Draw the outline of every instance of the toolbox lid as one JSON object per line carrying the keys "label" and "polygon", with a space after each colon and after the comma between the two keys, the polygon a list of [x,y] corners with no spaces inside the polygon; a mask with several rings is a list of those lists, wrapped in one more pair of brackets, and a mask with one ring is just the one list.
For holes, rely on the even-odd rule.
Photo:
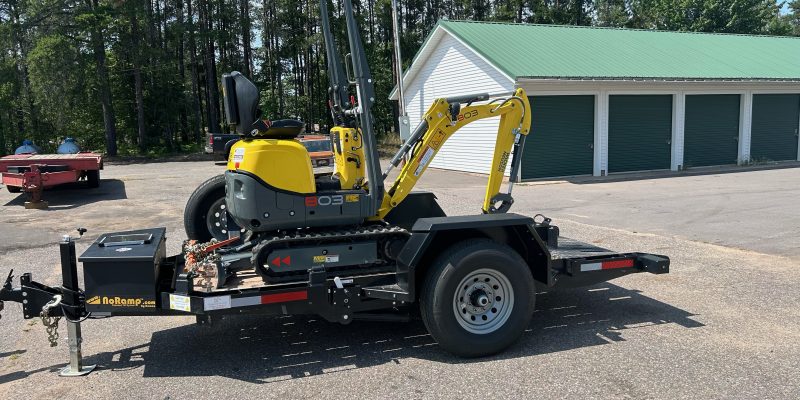
{"label": "toolbox lid", "polygon": [[109,233],[101,234],[79,258],[79,262],[86,262],[103,261],[124,259],[134,261],[147,261],[154,260],[157,254],[158,250],[165,238],[166,227]]}

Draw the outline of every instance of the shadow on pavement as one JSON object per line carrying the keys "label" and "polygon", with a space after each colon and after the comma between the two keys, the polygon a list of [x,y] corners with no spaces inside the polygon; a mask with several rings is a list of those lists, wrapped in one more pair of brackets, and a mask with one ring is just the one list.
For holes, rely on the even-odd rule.
{"label": "shadow on pavement", "polygon": [[[143,377],[190,377],[221,376],[254,383],[266,383],[371,367],[389,363],[401,364],[404,359],[417,358],[446,363],[469,363],[473,360],[454,357],[439,348],[419,320],[408,323],[355,322],[347,326],[329,323],[313,317],[292,317],[272,318],[253,316],[235,316],[209,328],[193,325],[187,325],[154,333],[150,343],[86,357],[85,362],[111,371],[143,368]],[[518,343],[499,355],[477,359],[481,362],[535,356],[624,341],[624,331],[665,324],[675,324],[688,328],[705,326],[691,318],[694,314],[613,284],[605,283],[586,289],[571,289],[537,295],[537,310],[530,326]],[[33,373],[57,369],[52,366],[29,372],[16,372],[0,377],[0,383],[21,379]]]}
{"label": "shadow on pavement", "polygon": [[[125,184],[122,180],[114,179],[102,179],[98,188],[87,188],[85,182],[78,182],[61,185],[44,190],[42,198],[49,203],[48,210],[63,210],[76,208],[88,204],[105,201],[127,199]],[[3,206],[16,206],[23,207],[27,197],[26,193],[22,193],[5,204]]]}

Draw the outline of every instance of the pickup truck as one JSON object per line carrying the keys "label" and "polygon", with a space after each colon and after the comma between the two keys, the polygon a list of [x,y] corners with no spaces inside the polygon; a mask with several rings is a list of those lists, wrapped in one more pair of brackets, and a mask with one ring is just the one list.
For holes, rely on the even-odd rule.
{"label": "pickup truck", "polygon": [[216,133],[206,132],[206,139],[205,153],[217,155],[222,159],[227,160],[231,146],[239,139],[239,134]]}

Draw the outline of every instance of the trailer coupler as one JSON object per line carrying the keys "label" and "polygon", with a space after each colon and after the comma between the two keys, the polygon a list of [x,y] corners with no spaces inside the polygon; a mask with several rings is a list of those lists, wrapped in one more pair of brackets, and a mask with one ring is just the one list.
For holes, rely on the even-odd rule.
{"label": "trailer coupler", "polygon": [[[42,310],[58,296],[63,296],[63,288],[53,288],[34,281],[33,282],[31,273],[24,273],[20,278],[20,287],[16,288],[12,288],[13,273],[13,269],[9,274],[2,288],[0,288],[0,312],[3,308],[4,301],[20,303],[22,306],[24,319],[29,319],[36,318],[41,316]],[[48,308],[49,316],[54,317],[63,317],[63,307],[61,307],[61,300]]]}
{"label": "trailer coupler", "polygon": [[8,275],[0,291],[0,312],[6,301],[22,304],[24,319],[41,318],[43,323],[47,330],[50,346],[56,346],[58,342],[58,323],[62,317],[67,320],[68,340],[70,355],[70,363],[60,371],[60,376],[83,376],[94,370],[95,365],[83,366],[81,347],[82,339],[80,322],[87,316],[85,309],[85,298],[78,286],[77,261],[76,256],[75,243],[69,235],[65,235],[59,245],[60,251],[63,283],[61,287],[55,288],[33,281],[31,273],[25,273],[20,276],[20,287],[16,288],[12,287],[13,269]]}

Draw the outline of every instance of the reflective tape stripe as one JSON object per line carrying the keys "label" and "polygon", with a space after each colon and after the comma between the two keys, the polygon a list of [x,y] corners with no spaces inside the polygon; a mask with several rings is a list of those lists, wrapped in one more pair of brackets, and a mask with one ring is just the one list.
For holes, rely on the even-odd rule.
{"label": "reflective tape stripe", "polygon": [[603,270],[634,267],[634,259],[626,259],[622,260],[618,260],[581,264],[580,270],[581,272]]}
{"label": "reflective tape stripe", "polygon": [[601,270],[602,268],[602,263],[592,263],[588,264],[582,264],[581,266],[581,270],[582,272],[586,271],[590,271]]}
{"label": "reflective tape stripe", "polygon": [[241,307],[257,305],[261,305],[261,300],[260,296],[250,296],[252,297],[235,298],[231,299],[231,307]]}
{"label": "reflective tape stripe", "polygon": [[261,298],[261,304],[268,304],[286,302],[305,300],[308,298],[307,291],[303,290],[304,291],[299,291],[280,293],[276,294],[262,295]]}
{"label": "reflective tape stripe", "polygon": [[627,259],[623,260],[607,261],[602,263],[602,269],[607,269],[626,268],[634,266],[633,259]]}
{"label": "reflective tape stripe", "polygon": [[234,298],[230,299],[230,307],[232,308],[259,305],[308,300],[308,294],[306,290],[300,290],[302,291],[297,291],[272,294],[258,295],[246,297]]}

